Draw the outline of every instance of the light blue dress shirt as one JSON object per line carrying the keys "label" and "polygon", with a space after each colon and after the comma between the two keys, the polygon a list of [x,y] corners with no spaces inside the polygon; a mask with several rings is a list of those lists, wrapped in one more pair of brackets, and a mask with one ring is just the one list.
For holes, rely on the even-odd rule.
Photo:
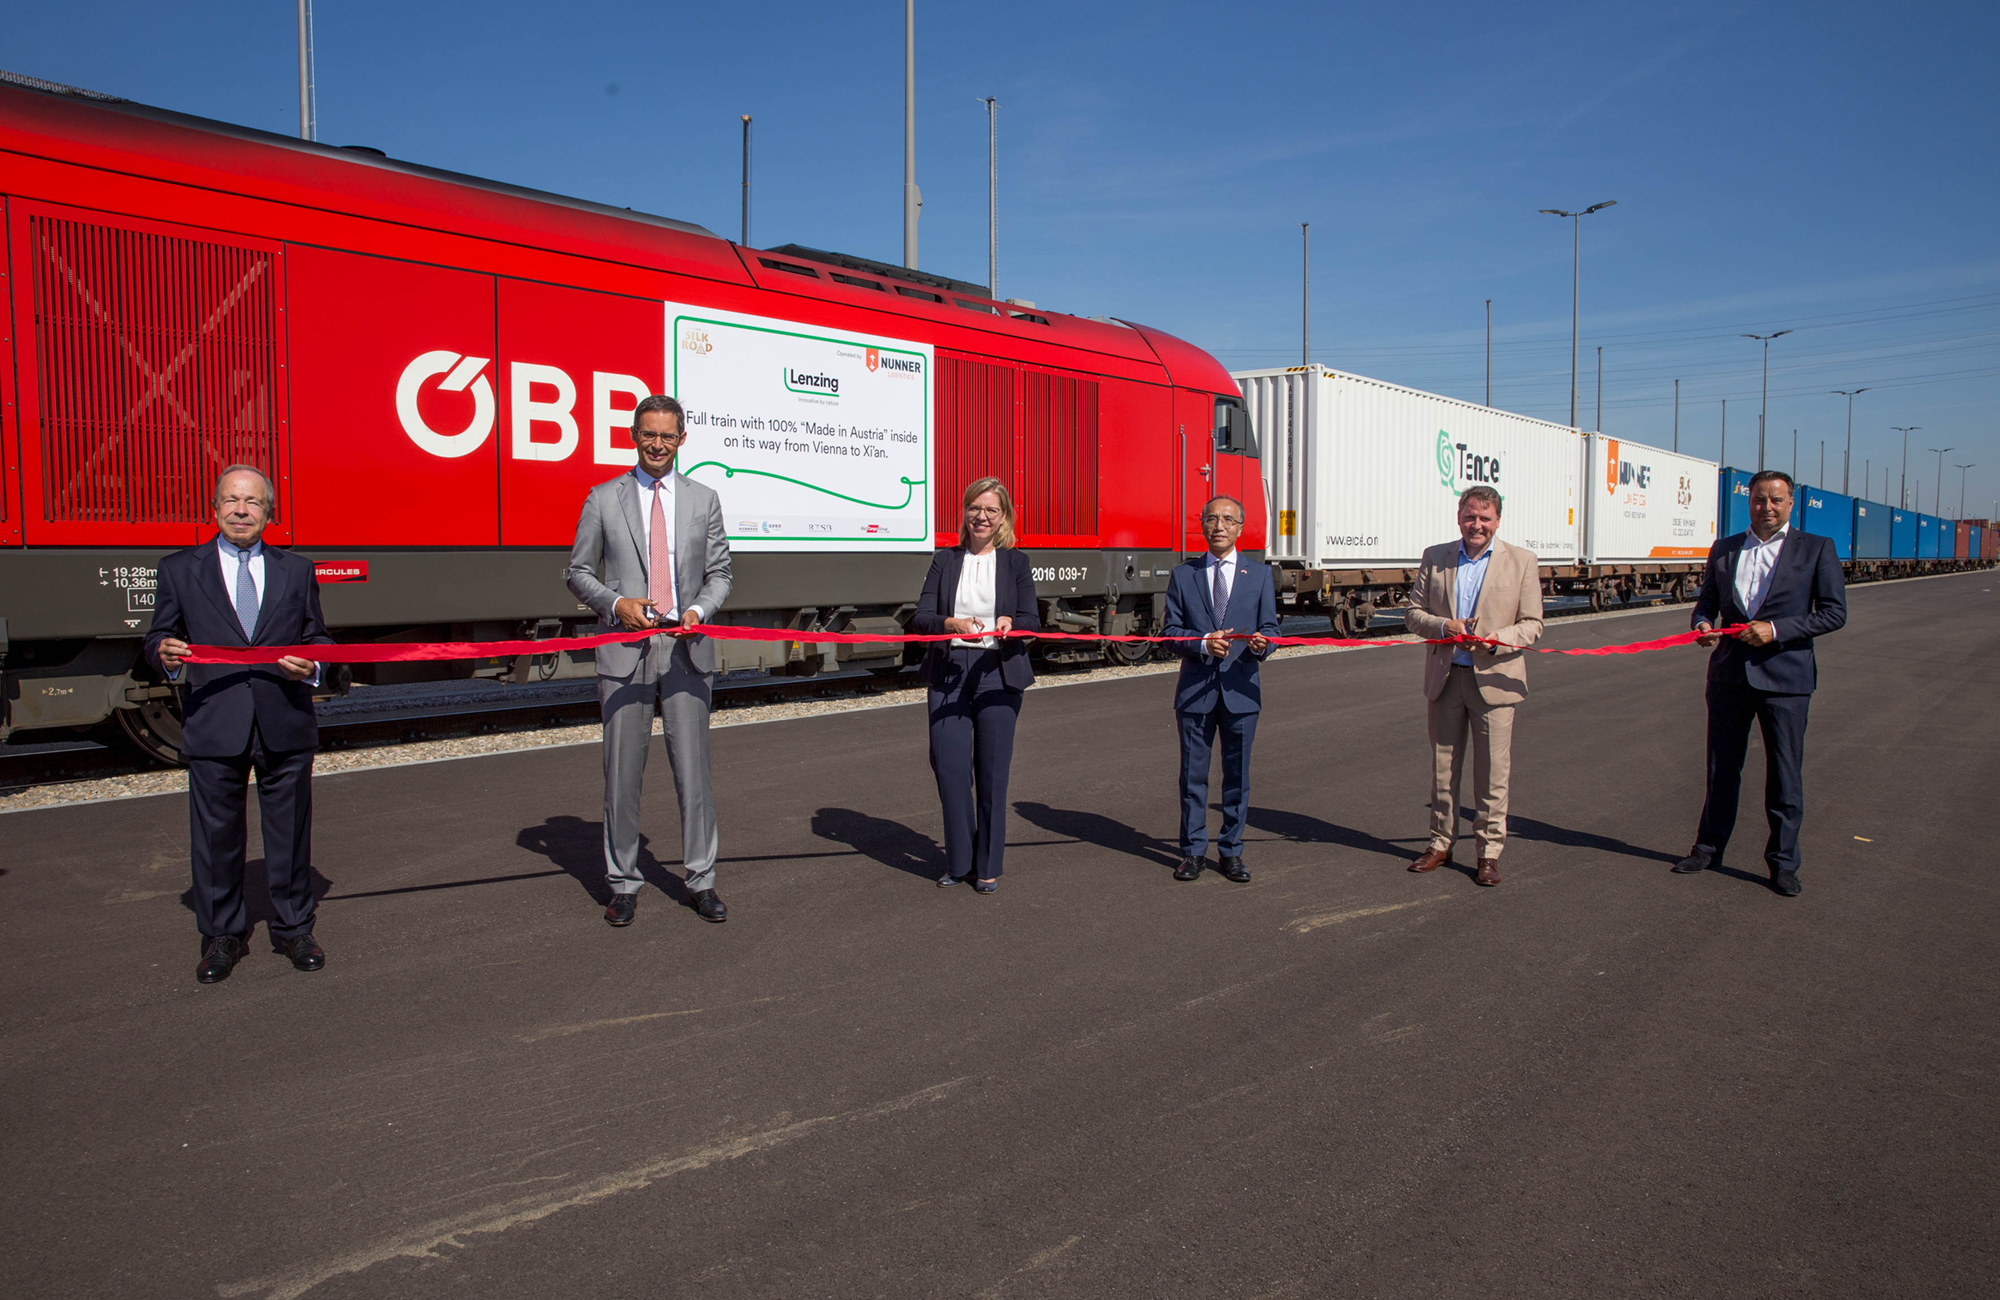
{"label": "light blue dress shirt", "polygon": [[[1455,618],[1470,621],[1476,609],[1493,547],[1491,540],[1476,559],[1469,557],[1461,540],[1455,579]],[[1469,648],[1456,648],[1452,657],[1452,664],[1472,667],[1473,662]]]}

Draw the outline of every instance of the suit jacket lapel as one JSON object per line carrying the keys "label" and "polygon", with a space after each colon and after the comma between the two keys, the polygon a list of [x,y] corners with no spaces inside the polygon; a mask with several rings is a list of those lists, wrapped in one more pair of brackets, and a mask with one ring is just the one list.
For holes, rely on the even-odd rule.
{"label": "suit jacket lapel", "polygon": [[1220,616],[1213,603],[1212,586],[1212,579],[1209,562],[1213,555],[1205,554],[1194,569],[1194,580],[1203,608],[1207,610],[1210,616],[1208,630],[1216,630],[1222,627]]}
{"label": "suit jacket lapel", "polygon": [[1252,611],[1244,606],[1245,601],[1249,599],[1249,565],[1239,558],[1235,561],[1229,601],[1223,626],[1234,627],[1238,621],[1244,621],[1246,625],[1254,627],[1254,616]]}
{"label": "suit jacket lapel", "polygon": [[962,547],[953,547],[947,550],[941,576],[940,611],[942,617],[955,617],[956,594],[963,568],[965,553]]}
{"label": "suit jacket lapel", "polygon": [[1489,625],[1484,618],[1491,593],[1505,582],[1501,567],[1505,560],[1505,554],[1501,549],[1502,543],[1494,539],[1488,543],[1485,573],[1475,604],[1472,617],[1475,627],[1483,628]]}
{"label": "suit jacket lapel", "polygon": [[254,635],[250,639],[252,644],[256,644],[263,636],[269,625],[273,610],[287,591],[289,583],[288,571],[291,566],[281,562],[280,557],[268,544],[263,550],[264,574],[264,583]]}
{"label": "suit jacket lapel", "polygon": [[194,551],[196,585],[216,608],[233,637],[241,644],[248,645],[249,641],[243,636],[232,597],[222,581],[220,565],[220,536]]}
{"label": "suit jacket lapel", "polygon": [[674,489],[673,553],[676,572],[676,596],[682,610],[698,594],[700,569],[705,567],[705,557],[699,562],[701,568],[690,571],[689,556],[696,548],[690,536],[692,522],[689,486],[686,478],[675,471],[672,478]]}
{"label": "suit jacket lapel", "polygon": [[619,510],[626,522],[634,549],[638,556],[642,572],[646,574],[650,583],[650,559],[644,529],[639,515],[637,481],[635,475],[627,474],[612,482],[611,491]]}
{"label": "suit jacket lapel", "polygon": [[1459,548],[1454,548],[1448,561],[1441,569],[1442,589],[1444,600],[1444,608],[1438,612],[1447,620],[1456,619],[1456,590],[1458,578],[1458,568],[1462,552]]}
{"label": "suit jacket lapel", "polygon": [[1730,619],[1730,623],[1741,623],[1749,618],[1748,611],[1743,609],[1738,594],[1737,577],[1744,550],[1750,534],[1746,533],[1739,536],[1735,546],[1726,554],[1725,571],[1725,608],[1735,610],[1740,617]]}

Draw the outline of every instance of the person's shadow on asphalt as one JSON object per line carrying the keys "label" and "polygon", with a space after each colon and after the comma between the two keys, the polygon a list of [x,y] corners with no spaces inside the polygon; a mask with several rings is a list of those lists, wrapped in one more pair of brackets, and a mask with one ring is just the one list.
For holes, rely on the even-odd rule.
{"label": "person's shadow on asphalt", "polygon": [[[552,816],[541,824],[522,829],[517,836],[517,846],[542,855],[577,881],[596,904],[608,905],[613,895],[605,872],[603,823],[566,815]],[[685,903],[689,898],[683,881],[652,855],[649,836],[640,834],[640,870],[646,882],[660,889],[676,902]]]}
{"label": "person's shadow on asphalt", "polygon": [[[268,936],[270,924],[276,920],[276,909],[269,896],[266,860],[261,855],[247,860],[244,869],[243,892],[248,929],[253,932],[259,924],[264,924]],[[314,866],[310,871],[312,897],[316,907],[333,888],[333,883]],[[179,896],[179,903],[192,914],[194,910],[194,892],[191,886]],[[282,945],[272,940],[273,951],[282,951]]]}
{"label": "person's shadow on asphalt", "polygon": [[1052,807],[1041,803],[1018,800],[1013,807],[1017,815],[1040,829],[1156,865],[1177,866],[1181,859],[1168,843],[1100,813]]}
{"label": "person's shadow on asphalt", "polygon": [[1276,835],[1289,842],[1332,845],[1385,855],[1406,862],[1423,852],[1421,847],[1413,850],[1403,845],[1360,830],[1332,823],[1308,814],[1253,805],[1247,810],[1246,821],[1251,828]]}
{"label": "person's shadow on asphalt", "polygon": [[812,815],[811,830],[819,838],[844,845],[888,867],[933,881],[943,874],[946,864],[942,846],[930,837],[894,821],[846,808],[820,808]]}

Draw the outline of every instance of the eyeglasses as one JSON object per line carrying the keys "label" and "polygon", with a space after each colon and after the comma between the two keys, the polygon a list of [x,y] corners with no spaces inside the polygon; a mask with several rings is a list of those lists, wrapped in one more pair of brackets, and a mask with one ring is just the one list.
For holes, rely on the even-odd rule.
{"label": "eyeglasses", "polygon": [[632,437],[635,444],[660,444],[673,445],[678,444],[684,440],[686,436],[684,432],[661,433],[662,432],[635,432]]}
{"label": "eyeglasses", "polygon": [[1206,527],[1221,525],[1229,527],[1242,527],[1244,520],[1234,517],[1210,514],[1201,516],[1201,523]]}
{"label": "eyeglasses", "polygon": [[968,517],[981,518],[1001,518],[1004,512],[1000,509],[987,507],[967,507],[965,513]]}

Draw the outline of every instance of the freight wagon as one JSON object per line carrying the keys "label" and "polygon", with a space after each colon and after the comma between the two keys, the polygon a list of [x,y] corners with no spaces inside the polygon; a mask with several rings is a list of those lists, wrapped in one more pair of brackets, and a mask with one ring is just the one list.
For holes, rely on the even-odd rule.
{"label": "freight wagon", "polygon": [[[905,627],[934,546],[954,541],[962,486],[989,472],[1011,484],[1048,627],[1122,634],[1159,626],[1170,569],[1204,547],[1197,516],[1213,492],[1245,500],[1244,551],[1264,549],[1263,493],[1241,394],[1213,357],[1154,328],[993,300],[983,286],[803,247],[743,248],[698,226],[58,88],[0,84],[0,340],[0,737],[111,720],[154,755],[177,757],[177,698],[138,661],[161,554],[213,536],[210,490],[223,464],[254,463],[277,484],[281,505],[268,537],[318,564],[327,619],[339,641],[543,639],[582,632],[594,621],[563,586],[568,547],[585,489],[635,463],[627,429],[633,404],[649,391],[677,394],[690,410],[682,469],[722,495],[736,584],[721,620],[798,631],[792,642],[720,644],[723,671],[898,666],[901,648],[816,644],[813,633]],[[358,680],[384,682],[447,673],[520,681],[591,673],[587,654],[356,668]],[[1063,646],[1056,657],[1134,652]]]}
{"label": "freight wagon", "polygon": [[[1795,488],[1791,527],[1832,539],[1848,582],[1916,576],[1982,567],[1993,557],[1981,560],[1979,521],[1951,521],[1799,483]],[[1748,484],[1753,471],[1731,467],[1721,470],[1718,509],[1723,537],[1748,530]]]}
{"label": "freight wagon", "polygon": [[1402,605],[1425,547],[1456,536],[1455,505],[1462,490],[1480,483],[1497,489],[1505,501],[1501,537],[1537,553],[1546,593],[1586,595],[1593,608],[1647,594],[1691,600],[1715,532],[1716,465],[1640,444],[1582,434],[1574,428],[1313,365],[1234,372],[1258,436],[1270,524],[1268,551],[1281,594],[1293,603],[1325,610],[1341,635],[1365,628],[1378,607]]}

